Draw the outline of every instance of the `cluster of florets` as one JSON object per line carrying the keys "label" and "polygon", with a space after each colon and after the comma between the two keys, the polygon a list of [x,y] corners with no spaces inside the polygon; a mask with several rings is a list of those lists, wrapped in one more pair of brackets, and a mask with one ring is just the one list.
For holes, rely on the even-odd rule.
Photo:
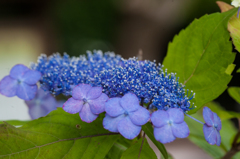
{"label": "cluster of florets", "polygon": [[77,85],[81,83],[89,84],[94,80],[94,76],[104,70],[109,69],[117,65],[121,65],[122,60],[120,56],[109,52],[104,54],[100,51],[96,51],[93,55],[91,52],[87,52],[87,56],[81,55],[78,57],[70,57],[66,53],[62,56],[58,53],[48,57],[45,55],[41,55],[38,59],[38,63],[36,64],[32,63],[31,68],[40,72],[41,72],[42,76],[40,80],[41,85],[43,89],[48,91],[55,95],[61,94],[61,93],[67,96],[71,94],[72,89]]}
{"label": "cluster of florets", "polygon": [[[185,90],[183,85],[179,83],[174,73],[168,74],[162,70],[162,65],[155,62],[147,61],[139,61],[135,58],[131,58],[126,60],[113,53],[107,53],[103,54],[100,50],[93,53],[88,52],[87,56],[83,55],[77,58],[76,57],[70,58],[66,53],[62,58],[58,53],[48,58],[44,55],[40,57],[37,64],[32,64],[33,71],[22,65],[17,65],[12,68],[10,75],[3,78],[0,83],[0,93],[6,96],[11,97],[16,95],[22,99],[27,100],[31,117],[34,119],[55,109],[58,105],[52,96],[41,91],[37,93],[37,81],[40,81],[42,88],[55,95],[62,93],[67,96],[73,96],[65,102],[62,107],[65,111],[72,114],[79,113],[80,118],[84,121],[89,123],[95,120],[100,113],[106,112],[103,122],[104,128],[112,132],[119,133],[127,139],[132,139],[138,136],[141,130],[141,126],[151,121],[154,128],[154,135],[157,140],[162,143],[166,143],[171,142],[177,138],[186,138],[189,134],[189,129],[184,120],[184,115],[188,116],[187,111],[195,108],[189,103],[194,96],[193,91],[189,94],[188,89],[185,95]],[[221,122],[219,117],[208,108],[203,108],[203,114],[205,122],[203,129],[206,140],[211,144],[215,144],[220,145],[221,139],[219,132],[221,129]]]}
{"label": "cluster of florets", "polygon": [[120,97],[129,92],[134,93],[142,103],[147,103],[151,102],[150,108],[154,107],[158,109],[165,110],[169,108],[181,108],[184,112],[195,108],[190,104],[190,100],[194,97],[195,94],[185,95],[185,90],[183,85],[179,83],[174,73],[168,74],[162,70],[161,64],[156,64],[156,62],[146,61],[139,61],[135,58],[131,58],[127,60],[124,59],[120,56],[113,53],[103,53],[100,51],[95,51],[94,53],[88,52],[87,56],[83,55],[77,58],[75,57],[70,58],[66,53],[62,58],[58,53],[48,58],[44,55],[40,56],[37,64],[32,64],[32,69],[41,72],[42,76],[40,82],[43,89],[49,91],[53,94],[57,95],[61,93],[65,95],[71,95],[73,88],[77,85],[82,83],[103,88],[103,92],[110,97]]}

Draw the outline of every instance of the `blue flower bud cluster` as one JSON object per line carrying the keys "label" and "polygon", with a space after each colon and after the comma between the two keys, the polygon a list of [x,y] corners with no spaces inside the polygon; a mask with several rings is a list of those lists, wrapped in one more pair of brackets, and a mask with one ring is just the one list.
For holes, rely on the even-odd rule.
{"label": "blue flower bud cluster", "polygon": [[166,69],[164,72],[162,69],[162,65],[155,62],[144,60],[146,61],[138,61],[137,58],[124,59],[120,56],[109,52],[103,54],[101,51],[94,51],[94,53],[88,52],[86,56],[82,55],[79,57],[69,57],[66,53],[62,58],[58,53],[48,58],[44,55],[40,56],[37,64],[32,64],[32,69],[39,71],[42,75],[40,82],[44,90],[45,89],[56,95],[62,93],[67,96],[71,94],[72,89],[77,85],[82,83],[94,86],[99,86],[103,88],[103,93],[107,94],[110,98],[115,97],[121,97],[127,93],[130,92],[134,93],[142,103],[150,103],[150,108],[155,108],[161,110],[166,110],[169,108],[180,108],[185,112],[195,107],[191,106],[190,101],[194,96],[194,94],[186,95],[185,90],[183,85],[179,83],[174,73],[168,74]]}
{"label": "blue flower bud cluster", "polygon": [[63,57],[58,53],[53,55],[49,57],[43,54],[38,59],[38,64],[32,63],[31,68],[39,71],[42,75],[40,82],[43,89],[50,91],[53,95],[63,94],[67,96],[71,94],[73,87],[81,83],[90,84],[93,79],[95,75],[106,69],[110,69],[116,65],[119,65],[121,62],[121,56],[108,52],[104,54],[100,51],[93,51],[95,53],[87,52],[87,56],[83,55],[76,57],[70,57],[65,52]]}

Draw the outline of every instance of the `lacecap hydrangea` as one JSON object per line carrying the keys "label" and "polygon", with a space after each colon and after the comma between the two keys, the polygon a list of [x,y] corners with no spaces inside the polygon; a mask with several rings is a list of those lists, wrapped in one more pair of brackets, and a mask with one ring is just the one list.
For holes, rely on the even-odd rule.
{"label": "lacecap hydrangea", "polygon": [[[187,125],[184,121],[184,115],[187,115],[187,112],[195,108],[194,104],[189,101],[194,98],[195,94],[191,91],[184,89],[184,86],[178,80],[175,73],[167,73],[167,70],[162,70],[162,65],[155,62],[146,60],[140,62],[136,57],[124,59],[120,56],[110,52],[104,53],[100,51],[95,51],[92,53],[87,51],[87,55],[82,55],[78,57],[69,57],[66,53],[62,56],[59,54],[55,54],[49,57],[42,55],[39,57],[38,62],[31,65],[31,69],[41,73],[41,77],[39,81],[42,89],[55,95],[62,94],[66,96],[73,96],[62,106],[65,111],[73,114],[78,113],[83,121],[91,122],[97,118],[98,114],[106,111],[106,116],[103,121],[103,127],[110,131],[119,133],[128,139],[133,139],[141,132],[141,126],[149,122],[153,122],[155,139],[163,143],[167,143],[172,141],[176,138],[186,138],[189,134],[189,129]],[[198,121],[204,125],[204,133],[207,141],[211,144],[220,144],[221,140],[219,133],[220,128],[219,125],[220,119],[209,109],[208,111],[203,111],[206,124]],[[212,132],[216,134],[209,137]]]}

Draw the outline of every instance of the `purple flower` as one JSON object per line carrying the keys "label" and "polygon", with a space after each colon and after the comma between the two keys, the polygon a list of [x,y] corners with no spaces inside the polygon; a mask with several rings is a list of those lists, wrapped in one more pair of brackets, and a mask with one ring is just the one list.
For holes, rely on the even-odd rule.
{"label": "purple flower", "polygon": [[16,95],[17,96],[22,99],[26,100],[30,100],[34,98],[37,91],[37,86],[36,84],[41,77],[41,73],[37,71],[33,70],[31,70],[27,67],[21,64],[17,64],[11,69],[10,74],[10,75],[4,77],[0,82],[0,93],[8,97],[12,97]]}
{"label": "purple flower", "polygon": [[84,121],[89,123],[95,120],[100,113],[104,112],[104,110],[105,104],[108,99],[108,97],[106,94],[102,93],[102,88],[100,87],[92,87],[91,85],[85,84],[80,84],[74,88],[72,92],[72,98],[69,99],[64,103],[63,108],[66,112],[73,114],[78,113],[79,111],[80,118]]}
{"label": "purple flower", "polygon": [[157,141],[158,141],[164,144],[167,143],[174,141],[177,138],[186,138],[189,134],[190,131],[189,130],[188,126],[184,121],[184,114],[182,110],[178,108],[170,108],[166,111],[162,110],[158,110],[152,113],[151,119],[152,123],[154,126],[154,135]]}
{"label": "purple flower", "polygon": [[40,117],[46,116],[47,114],[53,110],[55,110],[63,102],[59,102],[48,92],[43,91],[45,90],[39,89],[36,94],[35,98],[29,101],[25,101],[29,109],[29,114],[31,118],[32,119],[36,119]]}
{"label": "purple flower", "polygon": [[216,145],[220,146],[221,141],[221,137],[219,132],[221,129],[222,128],[221,121],[217,114],[211,111],[208,107],[204,107],[203,110],[203,117],[206,123],[203,126],[203,130],[205,138],[208,143],[212,145],[216,144]]}
{"label": "purple flower", "polygon": [[127,93],[121,98],[117,98],[119,97],[109,99],[106,103],[105,106],[106,115],[103,121],[103,124],[104,128],[112,132],[118,132],[126,138],[128,139],[132,139],[134,138],[140,133],[141,129],[141,125],[143,125],[147,123],[150,118],[150,114],[148,110],[143,107],[139,105],[139,101],[136,95],[131,93]]}

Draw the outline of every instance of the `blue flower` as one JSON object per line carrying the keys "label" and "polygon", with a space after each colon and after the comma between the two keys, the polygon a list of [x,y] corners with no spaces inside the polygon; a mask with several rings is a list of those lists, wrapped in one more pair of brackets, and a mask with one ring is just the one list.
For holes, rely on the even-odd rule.
{"label": "blue flower", "polygon": [[140,132],[141,130],[141,126],[147,123],[150,118],[150,114],[148,110],[143,107],[139,105],[139,101],[135,94],[130,93],[126,93],[122,98],[115,97],[110,99],[106,102],[105,107],[106,115],[103,121],[103,124],[104,128],[112,132],[118,132],[123,136],[128,139],[132,139],[136,137]]}
{"label": "blue flower", "polygon": [[185,91],[184,87],[178,80],[174,72],[169,74],[168,75],[167,70],[163,72],[161,64],[158,64],[154,61],[139,61],[135,58],[124,59],[120,56],[113,53],[104,53],[95,50],[93,54],[88,52],[87,56],[83,55],[79,57],[74,57],[70,58],[66,53],[62,58],[58,53],[48,58],[44,55],[39,58],[37,64],[33,64],[32,68],[41,72],[43,75],[40,81],[41,85],[44,90],[47,90],[56,95],[62,93],[65,95],[71,95],[73,88],[80,83],[89,84],[94,87],[97,86],[103,88],[103,92],[111,98],[116,97],[121,97],[129,92],[134,93],[142,103],[151,103],[150,108],[155,108],[159,110],[166,110],[170,108],[179,108],[186,112],[195,108],[193,104],[190,103],[190,100],[195,97],[193,92]]}
{"label": "blue flower", "polygon": [[80,84],[74,88],[72,92],[72,97],[70,98],[64,103],[63,108],[65,111],[72,114],[79,113],[80,116],[82,120],[89,123],[93,121],[97,118],[100,113],[104,112],[104,108],[105,104],[108,99],[108,97],[106,94],[102,93],[102,88],[100,87],[92,87],[91,85],[85,84]]}
{"label": "blue flower", "polygon": [[[66,54],[62,57],[58,54],[51,55],[48,59],[46,55],[41,55],[38,59],[38,63],[31,66],[34,70],[40,71],[43,75],[40,81],[42,88],[49,91],[54,95],[63,94],[67,96],[71,94],[73,88],[77,85],[82,83],[87,84],[91,83],[94,79],[94,76],[99,74],[102,70],[110,70],[117,65],[121,65],[121,56],[113,54],[109,52],[104,54],[100,51],[94,51],[94,54],[87,52],[87,56],[83,55],[76,57],[70,57]],[[92,85],[95,86],[101,86],[99,85]]]}
{"label": "blue flower", "polygon": [[208,107],[204,107],[203,110],[203,117],[206,123],[203,126],[203,130],[205,138],[208,143],[212,145],[216,144],[216,145],[220,146],[221,141],[221,137],[219,132],[221,129],[222,128],[221,121],[217,114],[211,111]]}
{"label": "blue flower", "polygon": [[152,113],[151,119],[152,123],[154,126],[154,135],[157,141],[158,141],[164,144],[167,143],[174,141],[177,138],[184,138],[188,137],[189,133],[190,133],[189,129],[187,125],[184,121],[184,114],[182,110],[177,108],[170,108],[166,111],[162,110],[158,110]]}
{"label": "blue flower", "polygon": [[36,83],[38,82],[41,77],[41,76],[40,72],[33,70],[31,70],[25,66],[21,64],[17,64],[11,69],[10,74],[10,75],[4,77],[0,82],[0,93],[8,97],[12,97],[16,95],[17,96],[22,99],[26,100],[30,100],[34,98],[37,91],[37,87]]}
{"label": "blue flower", "polygon": [[39,89],[36,94],[35,98],[29,101],[25,101],[29,109],[29,114],[31,118],[32,119],[36,119],[40,117],[46,116],[47,114],[53,110],[55,110],[57,107],[62,106],[62,102],[59,102],[48,92],[43,91],[45,90]]}

